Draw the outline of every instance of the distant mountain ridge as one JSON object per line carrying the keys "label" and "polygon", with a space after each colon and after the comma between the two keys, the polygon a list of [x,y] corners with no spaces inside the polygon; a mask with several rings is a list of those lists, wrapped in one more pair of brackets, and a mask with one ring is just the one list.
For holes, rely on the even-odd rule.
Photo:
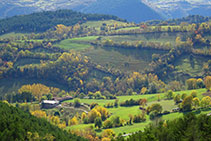
{"label": "distant mountain ridge", "polygon": [[45,11],[49,11],[61,9],[71,9],[80,5],[81,6],[85,6],[90,3],[96,1],[94,0],[52,0],[54,1],[50,0],[1,0],[0,7],[0,18],[4,18],[13,16],[17,15],[30,14],[36,12]]}
{"label": "distant mountain ridge", "polygon": [[55,10],[62,9],[71,9],[82,12],[91,13],[109,14],[113,15],[121,17],[119,18],[124,18],[129,21],[140,22],[149,20],[162,19],[164,19],[157,12],[148,6],[141,2],[141,0],[61,0],[57,1],[45,0],[23,0],[25,1],[19,0],[3,0],[0,5],[0,18],[10,17],[16,15],[29,14],[34,12],[43,11]]}
{"label": "distant mountain ridge", "polygon": [[180,18],[192,15],[211,16],[211,0],[55,0],[1,0],[0,7],[0,18],[4,18],[9,17],[16,15],[30,14],[35,12],[44,11],[49,11],[61,9],[70,9],[75,10],[80,12],[91,13],[109,14],[114,15],[127,20],[131,22],[141,22],[151,20],[160,20],[165,19]]}
{"label": "distant mountain ridge", "polygon": [[211,16],[211,1],[209,0],[143,0],[141,1],[150,7],[157,10],[165,15],[165,17],[169,19],[170,18],[179,18],[184,17],[190,15],[196,15],[207,16]]}
{"label": "distant mountain ridge", "polygon": [[87,6],[80,9],[79,9],[81,12],[90,13],[110,14],[113,15],[126,19],[131,22],[139,22],[151,20],[159,20],[163,19],[162,16],[155,11],[151,8],[146,5],[139,0],[97,0],[97,1]]}

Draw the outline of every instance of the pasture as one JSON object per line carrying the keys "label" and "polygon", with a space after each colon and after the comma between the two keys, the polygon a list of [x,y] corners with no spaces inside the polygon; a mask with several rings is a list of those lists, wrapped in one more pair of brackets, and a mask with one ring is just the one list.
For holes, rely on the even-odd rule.
{"label": "pasture", "polygon": [[152,60],[152,54],[163,54],[166,52],[164,51],[153,50],[141,49],[130,49],[124,48],[106,47],[95,47],[94,49],[84,52],[84,55],[88,56],[92,61],[103,66],[119,69],[119,70],[130,71],[142,72],[147,68],[149,64]]}
{"label": "pasture", "polygon": [[106,20],[104,21],[89,21],[85,23],[82,24],[82,26],[89,28],[94,28],[98,31],[100,31],[100,27],[104,24],[109,25],[117,24],[121,26],[122,24],[122,26],[127,25],[127,23],[113,20]]}
{"label": "pasture", "polygon": [[82,51],[86,49],[91,47],[90,42],[96,40],[97,37],[98,39],[98,36],[90,36],[86,37],[75,38],[63,40],[59,43],[53,45],[56,46],[57,46],[63,49],[69,50]]}
{"label": "pasture", "polygon": [[[166,98],[165,93],[159,93],[161,101],[158,101],[158,94],[135,95],[127,96],[117,96],[118,100],[119,98],[119,103],[132,98],[134,100],[146,98],[147,100],[147,106],[157,103],[161,104],[163,108],[163,111],[168,110],[166,111],[170,111],[174,108],[178,107],[173,100],[166,100]],[[111,128],[117,135],[120,133],[130,133],[135,132],[141,130],[150,123],[155,124],[159,121],[162,120],[172,120],[182,116],[183,114],[184,113],[177,112],[176,113],[172,113],[165,115],[164,115],[156,120],[149,120],[149,115],[146,116],[147,120],[144,122],[139,123],[135,123],[132,125],[128,125],[121,127]],[[114,116],[119,116],[126,121],[129,120],[129,114],[136,115],[140,113],[141,113],[141,111],[138,106],[124,107],[120,106],[116,108],[108,108],[109,112],[113,115],[112,116],[108,118],[112,118]],[[81,103],[85,103],[90,104],[94,102],[98,103],[99,105],[103,106],[107,103],[110,103],[116,101],[114,100],[106,100],[86,99],[80,99]],[[197,98],[198,96],[201,100],[203,96],[202,94],[206,92],[206,89],[198,89],[196,90],[188,90],[175,92],[175,94],[181,94],[185,93],[188,95],[190,95],[192,91],[196,91],[197,93]],[[68,129],[72,130],[83,129],[87,127],[94,126],[94,124],[80,124],[78,125],[70,126],[65,129],[70,130]],[[205,114],[210,112],[210,110],[207,110],[199,112]],[[67,102],[74,102],[74,100],[67,100],[69,101],[64,101]],[[102,133],[103,129],[100,131],[98,131],[98,134]]]}

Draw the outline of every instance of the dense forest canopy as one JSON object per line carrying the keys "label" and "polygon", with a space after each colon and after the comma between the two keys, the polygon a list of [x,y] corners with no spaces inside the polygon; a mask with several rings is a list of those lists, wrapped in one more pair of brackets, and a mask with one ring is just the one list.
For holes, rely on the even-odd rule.
{"label": "dense forest canopy", "polygon": [[195,24],[204,22],[208,22],[211,18],[210,16],[193,15],[189,15],[189,16],[181,18],[174,19],[170,19],[165,21],[161,20],[157,20],[147,21],[148,24],[157,25],[157,24],[164,25],[167,23],[170,24],[180,25],[183,21],[184,22],[191,24],[195,23]]}
{"label": "dense forest canopy", "polygon": [[82,138],[72,134],[66,132],[55,126],[50,124],[47,120],[38,118],[34,116],[27,112],[25,112],[20,109],[8,104],[9,103],[0,102],[0,115],[1,113],[0,120],[0,136],[1,140],[11,140],[9,141],[18,140],[68,140],[86,140]]}
{"label": "dense forest canopy", "polygon": [[[194,115],[194,113],[189,113],[183,117],[172,121],[165,121],[161,122],[156,125],[152,125],[152,124],[143,131],[144,132],[141,131],[132,135],[127,139],[124,139],[127,141],[135,141],[133,140],[139,141],[158,140],[162,141],[167,140],[175,141],[178,140],[210,140],[211,136],[210,137],[211,129],[211,117],[206,115],[202,115],[198,116]],[[116,140],[124,140],[123,138],[122,139],[121,137]]]}

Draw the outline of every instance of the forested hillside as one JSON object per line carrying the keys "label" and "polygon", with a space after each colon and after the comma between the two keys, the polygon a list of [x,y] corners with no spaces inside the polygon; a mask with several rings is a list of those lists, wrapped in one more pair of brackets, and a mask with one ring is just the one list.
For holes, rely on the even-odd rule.
{"label": "forested hillside", "polygon": [[17,0],[3,0],[1,4],[0,5],[0,18],[4,18],[13,16],[17,15],[30,14],[34,12],[46,11],[53,10],[66,9],[70,9],[82,12],[91,13],[105,14],[109,14],[123,18],[131,22],[140,22],[148,20],[162,19],[162,16],[158,13],[152,8],[146,5],[140,0],[130,0],[130,2],[126,0],[114,0],[116,1],[108,0],[63,0],[59,1],[47,0],[32,0],[25,2],[27,1]]}
{"label": "forested hillside", "polygon": [[[161,122],[156,125],[152,125],[152,124],[143,131],[144,132],[141,131],[132,135],[127,139],[125,139],[127,141],[140,141],[157,140],[161,141],[168,140],[174,141],[179,140],[210,140],[211,136],[210,134],[211,132],[211,116],[204,115],[196,116],[192,113],[188,114],[181,118],[176,119],[172,121],[165,121]],[[121,137],[116,140],[124,140],[123,137],[122,139]]]}
{"label": "forested hillside", "polygon": [[98,1],[94,2],[87,6],[80,9],[80,11],[88,13],[95,13],[108,14],[115,15],[121,18],[126,19],[131,22],[135,22],[137,23],[149,20],[159,20],[163,19],[162,15],[161,15],[155,11],[155,10],[150,7],[149,7],[143,3],[139,0],[129,0],[131,1],[125,0],[96,0]]}
{"label": "forested hillside", "polygon": [[11,140],[9,141],[18,140],[78,140],[86,140],[82,138],[72,134],[66,132],[59,128],[55,126],[50,124],[47,120],[38,118],[34,116],[27,112],[23,111],[20,109],[8,104],[9,103],[0,102],[0,136],[1,140]]}
{"label": "forested hillside", "polygon": [[191,24],[195,23],[196,24],[204,22],[209,22],[209,21],[211,18],[210,16],[206,16],[194,15],[189,15],[189,16],[181,18],[170,19],[165,21],[161,20],[157,20],[147,21],[148,24],[153,25],[153,24],[156,25],[160,24],[161,25],[166,25],[167,23],[169,24],[176,25],[180,25],[182,23],[187,23]]}
{"label": "forested hillside", "polygon": [[60,10],[56,11],[50,11],[35,13],[28,15],[15,16],[13,17],[0,20],[0,34],[4,34],[10,32],[43,32],[59,24],[63,24],[67,26],[75,25],[77,23],[83,23],[87,21],[93,21],[105,19],[106,20],[112,19],[115,20],[122,20],[118,18],[119,17],[109,15],[89,14],[84,14],[70,10]]}

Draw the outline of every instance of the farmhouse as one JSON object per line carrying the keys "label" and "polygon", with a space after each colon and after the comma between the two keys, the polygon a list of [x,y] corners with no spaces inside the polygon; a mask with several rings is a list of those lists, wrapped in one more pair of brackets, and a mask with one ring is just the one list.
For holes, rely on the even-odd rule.
{"label": "farmhouse", "polygon": [[207,116],[211,116],[211,113],[208,113]]}
{"label": "farmhouse", "polygon": [[41,107],[46,109],[53,108],[59,105],[59,101],[55,100],[43,100],[41,104]]}

